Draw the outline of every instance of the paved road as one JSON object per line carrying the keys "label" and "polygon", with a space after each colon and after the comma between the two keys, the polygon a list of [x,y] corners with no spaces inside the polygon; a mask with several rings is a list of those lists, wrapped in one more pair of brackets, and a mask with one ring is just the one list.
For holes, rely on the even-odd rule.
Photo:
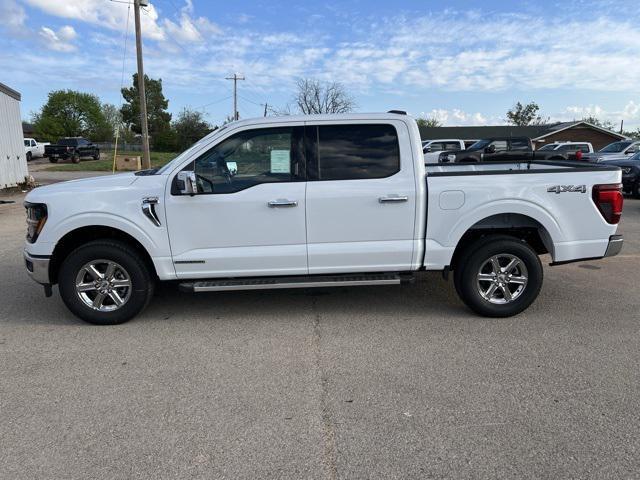
{"label": "paved road", "polygon": [[25,224],[20,204],[0,206],[0,477],[9,479],[164,478],[532,478],[636,478],[640,469],[640,201],[628,200],[623,227],[627,242],[622,256],[599,262],[545,269],[545,285],[538,301],[524,315],[504,320],[481,319],[469,313],[437,274],[426,275],[414,286],[188,295],[165,286],[142,316],[125,325],[104,328],[86,325],[67,313],[56,292],[50,300],[25,276],[20,256]]}

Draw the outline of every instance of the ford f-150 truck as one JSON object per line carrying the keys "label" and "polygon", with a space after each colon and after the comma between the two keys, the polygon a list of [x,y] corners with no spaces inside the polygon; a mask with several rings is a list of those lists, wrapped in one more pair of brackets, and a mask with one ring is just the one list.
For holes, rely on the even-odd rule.
{"label": "ford f-150 truck", "polygon": [[76,316],[95,324],[117,324],[132,318],[150,302],[156,281],[178,281],[180,289],[195,292],[259,289],[403,284],[411,281],[420,270],[452,271],[455,288],[466,305],[481,315],[499,317],[514,315],[526,309],[539,294],[544,274],[539,255],[550,253],[553,265],[616,255],[622,247],[622,237],[615,234],[622,210],[621,173],[619,167],[573,162],[517,162],[425,166],[418,127],[411,117],[399,113],[274,117],[234,122],[214,131],[160,169],[60,183],[34,189],[25,198],[28,231],[24,253],[27,272],[50,293],[56,283],[63,301]]}
{"label": "ford f-150 truck", "polygon": [[82,157],[90,157],[97,161],[100,157],[100,152],[98,146],[83,138],[79,137],[69,137],[59,139],[57,143],[53,145],[49,145],[45,146],[45,151],[44,156],[48,158],[51,163],[57,163],[59,159],[71,159],[73,163],[79,163]]}

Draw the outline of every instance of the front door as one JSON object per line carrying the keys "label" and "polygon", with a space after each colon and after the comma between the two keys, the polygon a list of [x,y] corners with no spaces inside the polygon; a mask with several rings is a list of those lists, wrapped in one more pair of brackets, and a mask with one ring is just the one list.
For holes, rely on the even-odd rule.
{"label": "front door", "polygon": [[328,124],[310,125],[306,126],[307,146],[307,158],[310,163],[307,191],[307,226],[309,274],[364,272],[403,271],[411,269],[414,246],[414,230],[416,199],[416,185],[409,136],[405,125],[399,121],[395,126],[391,124]]}
{"label": "front door", "polygon": [[174,187],[166,195],[166,211],[172,256],[177,276],[184,279],[244,276],[295,275],[307,274],[304,165],[302,143],[303,127],[278,127],[244,130],[225,139],[185,167],[184,171],[196,173],[197,193],[193,195],[180,195]]}

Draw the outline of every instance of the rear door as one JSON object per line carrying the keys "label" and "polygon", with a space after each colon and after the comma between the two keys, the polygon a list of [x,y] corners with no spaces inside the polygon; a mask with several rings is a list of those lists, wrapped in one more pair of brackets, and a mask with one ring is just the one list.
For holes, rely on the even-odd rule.
{"label": "rear door", "polygon": [[383,123],[344,124],[332,123],[306,124],[307,159],[309,163],[306,202],[306,222],[309,274],[333,273],[400,271],[409,270],[412,264],[416,194],[411,143],[406,125],[396,120]]}

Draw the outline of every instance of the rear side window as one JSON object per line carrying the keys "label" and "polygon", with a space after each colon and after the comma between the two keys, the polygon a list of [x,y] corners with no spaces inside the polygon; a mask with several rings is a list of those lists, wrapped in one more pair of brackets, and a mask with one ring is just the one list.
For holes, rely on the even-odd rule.
{"label": "rear side window", "polygon": [[317,157],[318,167],[317,176],[318,180],[347,180],[385,178],[393,175],[400,170],[400,156],[398,136],[396,130],[392,125],[379,124],[343,125],[322,126],[318,127],[318,138]]}
{"label": "rear side window", "polygon": [[524,151],[529,150],[529,144],[527,140],[523,139],[515,139],[511,140],[511,149],[513,150],[520,151]]}

